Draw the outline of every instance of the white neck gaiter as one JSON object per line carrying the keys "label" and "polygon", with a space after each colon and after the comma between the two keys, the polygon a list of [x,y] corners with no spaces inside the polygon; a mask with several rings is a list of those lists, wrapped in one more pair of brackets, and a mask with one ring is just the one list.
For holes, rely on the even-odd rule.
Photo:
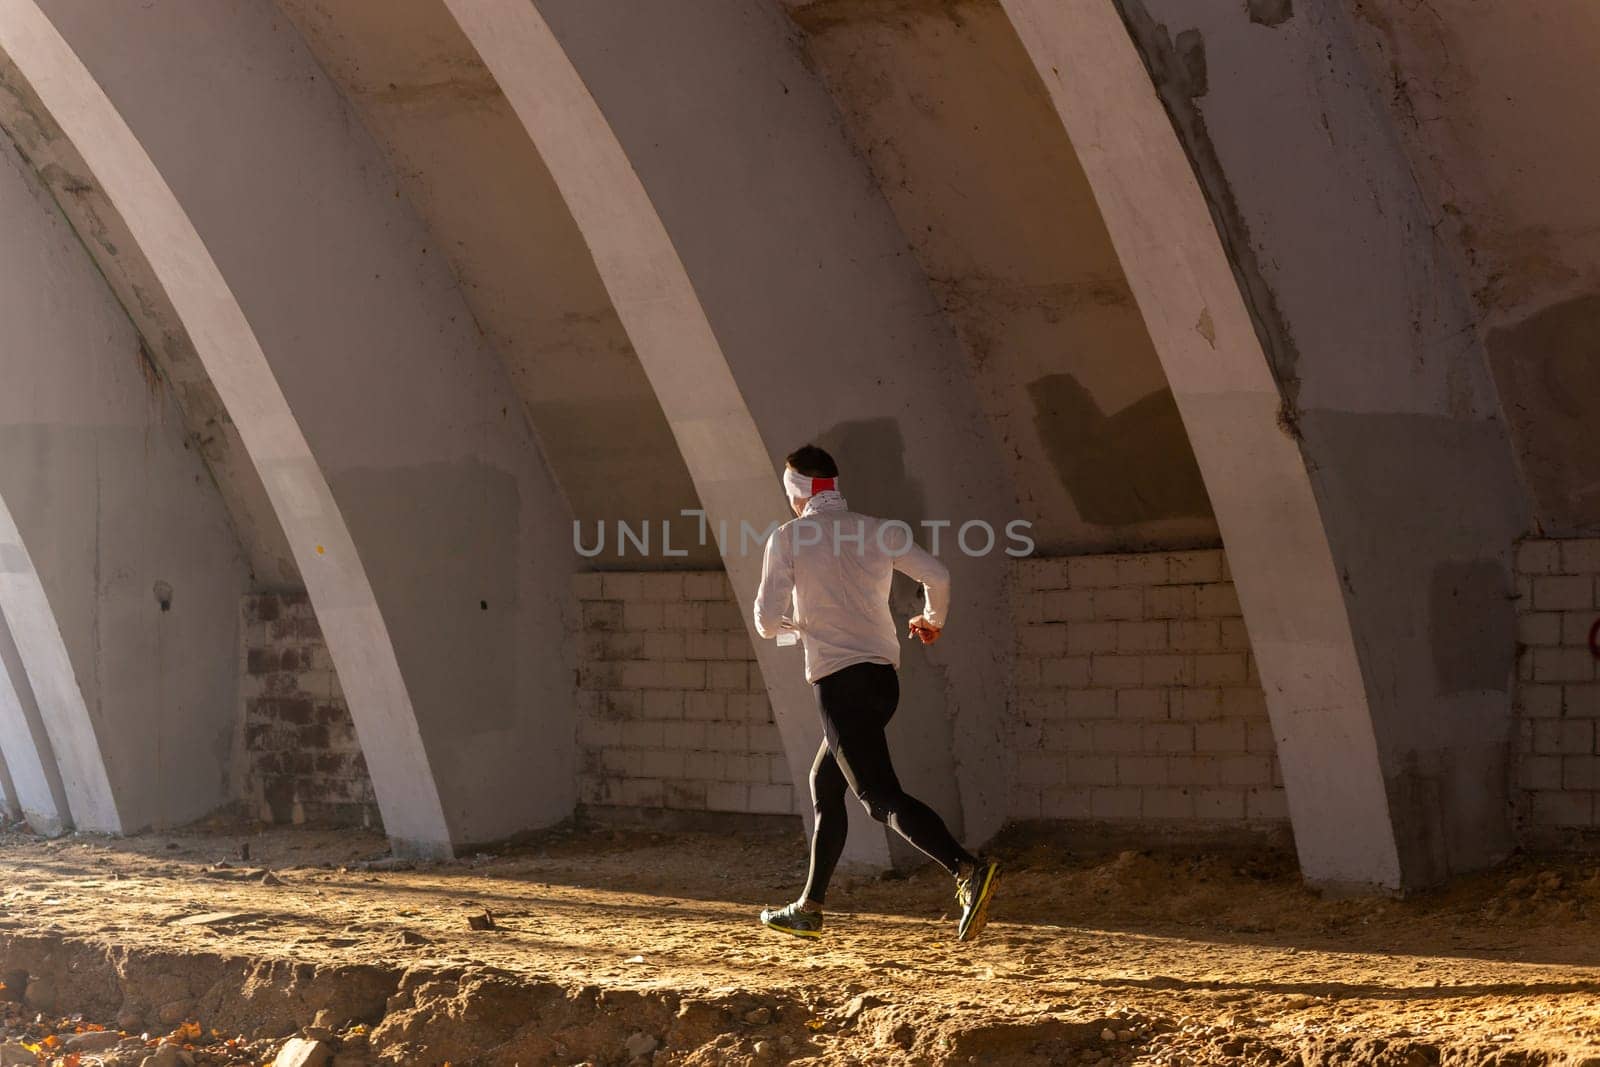
{"label": "white neck gaiter", "polygon": [[826,511],[840,511],[847,510],[847,503],[845,499],[839,492],[832,490],[826,490],[813,495],[810,499],[805,509],[804,514]]}

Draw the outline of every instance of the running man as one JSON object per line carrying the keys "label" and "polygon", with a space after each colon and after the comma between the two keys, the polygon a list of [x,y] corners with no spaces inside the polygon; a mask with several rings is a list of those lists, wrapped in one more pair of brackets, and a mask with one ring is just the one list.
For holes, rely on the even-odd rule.
{"label": "running man", "polygon": [[915,544],[909,527],[849,511],[839,490],[835,460],[818,446],[806,445],[788,456],[783,481],[795,519],[778,528],[766,544],[762,581],[753,607],[756,630],[766,639],[797,633],[804,646],[806,679],[812,683],[825,734],[810,775],[815,821],[807,885],[798,900],[782,908],[763,910],[760,922],[772,929],[812,939],[821,936],[826,888],[844,848],[848,826],[845,792],[851,790],[875,819],[889,826],[956,877],[960,916],[957,940],[972,941],[984,928],[998,865],[971,855],[956,840],[935,811],[903,791],[892,765],[884,730],[897,708],[900,652],[888,601],[893,570],[899,570],[923,584],[925,611],[909,620],[909,634],[930,645],[939,639],[947,618],[949,578],[945,565]]}

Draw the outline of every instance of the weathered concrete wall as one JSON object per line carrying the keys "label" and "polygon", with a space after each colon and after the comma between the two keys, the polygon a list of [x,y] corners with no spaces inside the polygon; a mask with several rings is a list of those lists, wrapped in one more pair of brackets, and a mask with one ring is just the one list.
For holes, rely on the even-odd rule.
{"label": "weathered concrete wall", "polygon": [[[572,559],[564,506],[543,465],[503,369],[482,343],[449,273],[406,203],[395,196],[384,161],[291,29],[263,2],[229,8],[167,4],[159,14],[64,1],[46,5],[51,18],[92,70],[176,192],[247,315],[343,514],[382,612],[454,841],[485,840],[565,816],[573,801],[570,681],[562,618]],[[152,62],[162,66],[164,78],[147,78]]]}
{"label": "weathered concrete wall", "polygon": [[[9,336],[0,358],[8,386],[0,396],[0,489],[48,597],[90,722],[72,723],[62,708],[43,703],[42,716],[51,728],[94,731],[77,742],[97,749],[109,781],[120,830],[175,824],[208,812],[226,796],[226,759],[237,678],[226,650],[234,641],[234,609],[221,610],[225,600],[237,600],[247,576],[236,538],[203,464],[191,450],[168,388],[154,377],[133,328],[51,201],[7,144],[0,151],[0,214],[5,218],[5,266],[0,267],[0,318]],[[29,636],[16,635],[25,668],[37,673]]]}
{"label": "weathered concrete wall", "polygon": [[81,828],[128,831],[192,820],[224,802],[236,674],[228,660],[235,638],[234,606],[247,578],[244,560],[215,487],[189,441],[167,385],[155,376],[136,333],[50,198],[6,141],[0,148],[0,214],[6,239],[0,247],[0,317],[8,333],[0,355],[0,491],[45,594],[87,720],[54,702],[60,691],[36,684],[56,660],[39,651],[57,639],[8,611],[23,667],[28,671],[57,757],[70,748],[76,759],[102,763],[115,822],[83,810],[74,812]]}
{"label": "weathered concrete wall", "polygon": [[1023,560],[1016,563],[1019,721],[1012,742],[1016,763],[1010,809],[1012,817],[1144,823],[1185,822],[1221,825],[1286,824],[1288,812],[1272,729],[1246,629],[1221,550]]}
{"label": "weathered concrete wall", "polygon": [[187,429],[189,447],[202,458],[225,505],[250,567],[251,583],[262,588],[300,588],[304,583],[293,553],[236,424],[228,412],[182,319],[119,209],[112,202],[97,177],[30,88],[27,77],[0,50],[0,124],[72,226],[137,331],[146,356],[168,388]]}
{"label": "weathered concrete wall", "polygon": [[1346,0],[1371,68],[1392,91],[1384,95],[1430,205],[1429,223],[1455,254],[1472,294],[1474,313],[1488,346],[1506,418],[1514,437],[1540,526],[1551,535],[1569,535],[1600,530],[1600,458],[1590,446],[1591,428],[1600,416],[1600,363],[1593,358],[1593,338],[1600,325],[1600,251],[1594,237],[1600,218],[1593,177],[1600,172],[1600,148],[1592,137],[1574,135],[1573,119],[1600,109],[1600,82],[1592,76],[1600,31],[1592,6],[1577,0],[1530,5],[1485,4],[1448,0],[1419,5],[1383,0]]}
{"label": "weathered concrete wall", "polygon": [[[295,0],[129,7],[51,0],[45,4],[200,230],[180,268],[218,259],[216,298],[249,312],[243,332],[312,445],[297,461],[327,483],[377,595],[365,601],[422,723],[417,783],[441,783],[455,841],[492,837],[564,814],[576,798],[569,519],[655,516],[694,502],[690,474],[764,517],[782,508],[776,487],[754,489],[792,444],[816,436],[839,453],[854,506],[907,519],[1033,516],[1052,548],[1212,542],[1180,413],[1237,563],[1304,851],[1322,877],[1412,886],[1495,857],[1513,842],[1512,808],[1546,829],[1591,814],[1583,670],[1563,618],[1554,643],[1535,580],[1521,712],[1523,802],[1506,785],[1513,736],[1510,543],[1528,527],[1520,469],[1542,531],[1591,533],[1600,516],[1591,448],[1600,255],[1592,246],[1594,145],[1566,135],[1563,106],[1588,100],[1594,21],[1558,4],[1523,15],[1453,0],[1420,7],[1384,0],[1328,5],[1172,0],[742,3],[634,7],[548,0],[539,5],[604,112],[575,155],[615,132],[624,169],[671,240],[633,256],[603,215],[579,227],[497,83],[441,3]],[[55,256],[89,280],[28,276],[0,297],[18,302],[41,285],[96,294],[58,303],[51,324],[82,367],[12,351],[21,388],[0,400],[0,486],[9,557],[33,591],[0,740],[14,791],[52,802],[109,748],[139,759],[143,719],[101,723],[123,686],[176,717],[212,704],[155,684],[191,646],[185,573],[221,568],[204,601],[242,580],[220,498],[261,587],[313,585],[323,545],[287,541],[210,382],[184,326],[112,205],[2,60],[1,123],[60,206],[134,322],[130,329],[67,235],[42,258],[6,248],[32,274]],[[1005,795],[1011,643],[1003,561],[948,556],[956,566],[958,624],[940,647],[908,651],[906,698],[938,724],[907,745],[908,779],[977,838],[1034,801]],[[1087,619],[1029,623],[1019,671],[1066,680],[1062,703],[1120,677],[1086,736],[1122,737],[1109,762],[1072,764],[1164,812],[1202,811],[1172,792],[1177,757],[1150,757],[1119,716],[1165,713],[1149,742],[1201,735],[1169,720],[1207,697],[1145,695],[1147,664],[1188,656],[1212,629],[1184,619]],[[1068,38],[1094,31],[1099,10],[1145,66],[1071,146],[1047,106],[1091,97],[1099,54],[1053,65],[1037,47],[1044,20]],[[678,782],[685,804],[711,783],[689,727],[613,755],[625,782]],[[295,745],[351,759],[340,773],[360,804],[350,737],[325,743],[297,704],[257,705],[260,769]],[[598,639],[595,655],[675,654],[664,624]],[[316,682],[279,651],[259,698],[301,700]],[[1043,757],[1026,762],[1065,812],[1081,786]],[[655,712],[690,706],[689,671],[648,687]],[[617,292],[667,308],[625,339]],[[654,556],[652,567],[707,566],[713,549],[680,540],[689,557]],[[694,346],[730,377],[696,395]],[[79,388],[94,353],[115,369],[115,389]],[[1540,574],[1554,605],[1588,579],[1565,571]],[[1128,146],[1143,107],[1160,112],[1159,140]],[[318,766],[279,762],[280,779],[317,787]],[[1203,240],[1166,209],[1192,192]],[[1178,149],[1179,179],[1136,181],[1163,168],[1161,149]],[[100,767],[112,827],[125,785]],[[647,376],[634,356],[649,343],[669,374]],[[592,750],[603,753],[611,723],[585,719]],[[209,784],[227,755],[190,752]],[[809,753],[789,745],[791,801]],[[69,695],[83,714],[70,730],[52,709]],[[597,266],[607,240],[626,285]],[[329,621],[351,603],[323,593]],[[184,540],[220,530],[200,553]],[[36,188],[33,215],[55,218]]]}
{"label": "weathered concrete wall", "polygon": [[1591,293],[1561,300],[1527,314],[1522,320],[1488,329],[1488,344],[1507,420],[1514,434],[1527,486],[1535,501],[1537,529],[1553,534],[1594,533],[1600,526],[1600,466],[1593,447],[1593,429],[1600,411],[1600,361],[1595,358],[1594,339],[1600,328],[1600,296]]}
{"label": "weathered concrete wall", "polygon": [[590,805],[773,814],[797,814],[797,803],[809,803],[805,791],[793,783],[763,679],[730,586],[722,572],[658,573],[579,574],[575,583],[581,614],[578,738],[581,756],[581,800]]}
{"label": "weathered concrete wall", "polygon": [[[390,159],[395,177],[429,229],[432,250],[451,264],[476,325],[503,360],[575,519],[585,522],[591,544],[596,522],[677,520],[685,556],[654,559],[651,565],[691,567],[715,563],[716,548],[681,535],[693,525],[678,514],[699,502],[668,425],[566,205],[508,101],[440,0],[278,0],[329,75],[335,79]],[[608,552],[590,562],[590,566],[638,567],[642,561]]]}
{"label": "weathered concrete wall", "polygon": [[[1004,0],[1079,149],[1167,370],[1231,554],[1275,725],[1303,865],[1313,879],[1394,886],[1420,885],[1499,857],[1511,846],[1504,764],[1510,730],[1509,546],[1526,526],[1521,494],[1488,368],[1448,251],[1432,238],[1424,199],[1342,13],[1318,6],[1205,3]],[[1148,114],[1153,84],[1164,122]],[[1142,72],[1127,68],[1130,40]]]}
{"label": "weathered concrete wall", "polygon": [[[1121,7],[1216,214],[1285,400],[1284,420],[1300,441],[1342,581],[1362,666],[1405,883],[1421,885],[1501,857],[1512,844],[1503,787],[1509,729],[1510,544],[1525,529],[1526,513],[1494,387],[1454,259],[1432,234],[1428,206],[1343,13],[1310,5],[1270,21],[1240,6],[1127,1]],[[1270,164],[1259,150],[1264,141],[1275,145]]]}
{"label": "weathered concrete wall", "polygon": [[818,0],[792,7],[808,55],[835,97],[853,143],[865,159],[967,352],[980,398],[1000,440],[1024,516],[1033,521],[1040,551],[1048,554],[1216,545],[1219,537],[1205,488],[1161,367],[1074,150],[1006,15],[995,0]]}
{"label": "weathered concrete wall", "polygon": [[289,824],[308,823],[381,827],[382,822],[372,782],[340,681],[309,598],[304,594],[259,594],[245,597],[241,603],[241,700],[234,795],[243,801],[244,809],[266,823]]}
{"label": "weathered concrete wall", "polygon": [[[684,7],[625,8],[553,0],[538,7],[598,103],[659,213],[777,469],[785,452],[812,437],[837,454],[852,507],[911,520],[985,518],[1003,527],[1014,501],[999,454],[970,382],[966,363],[869,172],[840,131],[831,99],[815,74],[806,69],[783,11],[724,0]],[[955,559],[951,561],[961,628],[934,649],[907,651],[904,687],[906,703],[943,710],[904,759],[907,784],[976,838],[987,836],[1004,816],[1000,743],[1007,711],[994,696],[1005,689],[1003,558]]]}
{"label": "weathered concrete wall", "polygon": [[[0,9],[0,45],[11,65],[5,74],[11,97],[26,120],[13,127],[42,175],[53,175],[57,187],[101,189],[95,205],[115,213],[120,232],[129,237],[145,272],[130,274],[123,282],[138,296],[139,277],[156,285],[188,338],[189,348],[238,431],[299,564],[326,609],[324,620],[351,673],[392,835],[399,847],[448,852],[450,835],[392,643],[349,528],[241,306],[171,186],[83,62],[36,3],[26,0]],[[57,630],[40,590],[13,582],[12,594],[33,610],[13,614],[16,631],[27,641]],[[93,224],[104,216],[91,212],[87,218],[72,215],[92,252],[97,246],[113,254],[107,275],[130,266]],[[79,707],[82,696],[56,676],[64,670],[33,674],[35,683],[52,682],[48,700]],[[76,750],[56,744],[58,759],[80,779]],[[65,652],[49,657],[52,668],[65,662]],[[84,175],[62,186],[61,173]],[[27,555],[18,538],[18,559]]]}

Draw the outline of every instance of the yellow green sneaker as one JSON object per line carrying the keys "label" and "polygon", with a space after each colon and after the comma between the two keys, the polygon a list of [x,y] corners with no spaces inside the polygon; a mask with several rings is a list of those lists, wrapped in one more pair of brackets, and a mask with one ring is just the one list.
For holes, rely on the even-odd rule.
{"label": "yellow green sneaker", "polygon": [[821,937],[823,922],[823,913],[819,910],[814,911],[803,908],[799,902],[794,902],[780,909],[764,909],[760,915],[760,920],[763,925],[770,929],[800,937],[816,939]]}
{"label": "yellow green sneaker", "polygon": [[987,923],[989,904],[998,880],[998,863],[992,860],[981,860],[969,878],[957,882],[957,899],[962,911],[958,928],[958,941],[968,942],[976,939]]}

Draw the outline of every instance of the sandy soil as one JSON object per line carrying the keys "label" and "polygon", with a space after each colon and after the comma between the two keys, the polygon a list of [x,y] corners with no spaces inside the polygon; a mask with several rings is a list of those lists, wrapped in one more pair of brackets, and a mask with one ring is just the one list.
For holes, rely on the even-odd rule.
{"label": "sandy soil", "polygon": [[[826,938],[816,945],[763,931],[754,911],[792,898],[804,869],[800,840],[606,832],[556,833],[506,854],[417,869],[370,869],[362,862],[384,854],[381,838],[351,834],[216,829],[119,841],[0,838],[0,978],[21,966],[36,971],[28,1011],[11,1010],[12,1036],[37,1039],[99,1024],[154,1040],[196,1022],[199,1062],[253,1062],[272,1039],[318,1021],[347,1063],[825,1064],[1335,1064],[1579,1064],[1600,1051],[1600,874],[1595,863],[1522,862],[1413,900],[1325,900],[1299,886],[1288,858],[1072,856],[1051,845],[1002,845],[1005,876],[986,935],[975,945],[955,944],[950,880],[932,869],[899,880],[842,875],[832,895]],[[235,1051],[209,1044],[217,1026],[245,1029]],[[469,920],[488,912],[494,929],[472,929]]]}

